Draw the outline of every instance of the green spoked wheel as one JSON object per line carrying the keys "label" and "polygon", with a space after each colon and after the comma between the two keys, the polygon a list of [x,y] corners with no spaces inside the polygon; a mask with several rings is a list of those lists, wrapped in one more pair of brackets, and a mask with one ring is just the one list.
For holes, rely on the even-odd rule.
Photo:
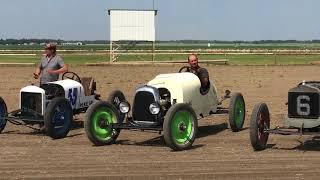
{"label": "green spoked wheel", "polygon": [[117,123],[118,121],[119,116],[118,112],[114,106],[108,102],[100,101],[99,101],[89,107],[88,111],[87,109],[85,124],[85,129],[87,136],[92,143],[99,146],[113,144],[117,138],[119,134],[119,130],[112,127],[112,125]]}
{"label": "green spoked wheel", "polygon": [[231,128],[233,132],[237,132],[241,130],[243,127],[244,122],[245,118],[245,114],[246,112],[244,99],[241,93],[233,93],[231,99],[230,98],[229,111],[229,123]]}
{"label": "green spoked wheel", "polygon": [[112,111],[112,110],[105,108],[100,108],[96,110],[93,115],[92,120],[93,121],[91,125],[92,130],[95,134],[96,137],[102,140],[107,140],[111,138],[114,130],[112,129],[110,125],[111,125],[114,123],[116,123],[116,119],[115,115]]}
{"label": "green spoked wheel", "polygon": [[197,131],[197,120],[196,115],[192,108],[189,105],[180,103],[182,104],[176,104],[170,108],[166,115],[164,122],[163,128],[164,132],[164,138],[167,145],[174,150],[183,150],[187,149],[191,147],[195,139]]}
{"label": "green spoked wheel", "polygon": [[189,142],[191,137],[194,132],[193,126],[194,126],[191,115],[189,112],[185,111],[180,111],[175,114],[173,119],[172,122],[171,127],[172,135],[177,144],[185,144]]}

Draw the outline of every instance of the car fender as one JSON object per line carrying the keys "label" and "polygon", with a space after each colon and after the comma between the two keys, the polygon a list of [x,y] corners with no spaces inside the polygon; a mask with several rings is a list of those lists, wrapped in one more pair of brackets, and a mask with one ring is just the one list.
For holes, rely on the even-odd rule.
{"label": "car fender", "polygon": [[205,116],[209,115],[210,111],[216,112],[217,108],[218,101],[216,88],[212,82],[209,92],[203,96],[200,92],[201,83],[198,77],[192,73],[181,73],[161,74],[157,76],[152,80],[148,82],[147,86],[148,85],[158,88],[165,88],[169,90],[171,95],[171,104],[178,103],[189,103],[196,113],[199,118],[200,115]]}

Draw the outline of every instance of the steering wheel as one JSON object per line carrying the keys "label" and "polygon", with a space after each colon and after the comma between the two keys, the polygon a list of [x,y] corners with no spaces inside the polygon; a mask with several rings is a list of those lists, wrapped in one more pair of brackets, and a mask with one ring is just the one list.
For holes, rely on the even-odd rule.
{"label": "steering wheel", "polygon": [[188,66],[184,66],[180,68],[179,73],[186,72],[191,72],[190,67]]}
{"label": "steering wheel", "polygon": [[81,79],[80,78],[76,73],[72,72],[65,72],[62,76],[62,80],[69,79],[76,81],[80,83],[81,83]]}

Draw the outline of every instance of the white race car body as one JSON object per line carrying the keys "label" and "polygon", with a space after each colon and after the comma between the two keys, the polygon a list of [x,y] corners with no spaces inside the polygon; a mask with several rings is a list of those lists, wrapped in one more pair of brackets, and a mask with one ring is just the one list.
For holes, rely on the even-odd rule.
{"label": "white race car body", "polygon": [[211,86],[209,92],[203,95],[200,93],[200,89],[201,85],[198,77],[192,73],[185,72],[183,73],[161,74],[157,76],[146,84],[149,86],[155,87],[156,89],[163,88],[167,89],[171,95],[171,104],[180,103],[189,103],[196,113],[198,117],[211,115],[209,114],[217,112],[218,100],[217,90],[212,81]]}
{"label": "white race car body", "polygon": [[[24,105],[24,101],[26,100],[22,100],[25,98],[23,98],[26,93],[30,93],[38,95],[40,98],[37,99],[36,102],[38,105],[38,107],[37,105],[35,110],[34,108],[35,111],[42,115],[44,115],[45,110],[46,106],[45,90],[36,86],[30,85],[31,86],[27,86],[21,89],[20,92],[19,109],[27,108]],[[39,106],[39,103],[41,105]],[[42,101],[39,101],[40,100]]]}
{"label": "white race car body", "polygon": [[75,81],[67,79],[65,80],[57,81],[49,83],[50,84],[55,84],[59,85],[64,88],[65,92],[65,98],[68,99],[73,109],[79,109],[83,108],[88,107],[94,102],[95,98],[95,96],[93,95],[89,96],[85,96],[84,90],[82,84],[76,81]]}
{"label": "white race car body", "polygon": [[[197,135],[198,127],[198,120],[213,114],[229,114],[229,123],[232,131],[236,132],[242,129],[245,117],[245,104],[244,99],[241,93],[235,93],[230,97],[230,90],[225,90],[226,94],[219,101],[216,87],[212,81],[207,87],[201,87],[201,83],[198,76],[189,72],[180,73],[160,74],[146,84],[141,86],[136,89],[132,105],[126,100],[124,95],[121,91],[117,90],[111,93],[107,102],[97,102],[90,107],[87,112],[87,119],[85,125],[86,132],[90,141],[97,145],[105,145],[114,143],[119,134],[118,129],[137,129],[151,131],[156,131],[163,134],[164,140],[168,146],[175,150],[184,150],[190,148]],[[114,132],[102,138],[100,129],[105,129],[106,127]],[[223,101],[230,98],[229,109],[221,106]],[[104,114],[109,114],[107,118]],[[100,112],[105,110],[105,113]]]}
{"label": "white race car body", "polygon": [[[90,106],[95,100],[95,95],[85,96],[84,90],[82,84],[74,80],[66,79],[67,80],[62,80],[48,83],[48,88],[45,90],[39,87],[33,85],[24,87],[20,91],[20,109],[31,109],[35,111],[40,115],[44,115],[47,105],[52,98],[52,96],[56,98],[56,94],[60,91],[59,96],[65,97],[69,102],[73,110],[78,110],[86,108]],[[24,102],[28,100],[28,103]]]}

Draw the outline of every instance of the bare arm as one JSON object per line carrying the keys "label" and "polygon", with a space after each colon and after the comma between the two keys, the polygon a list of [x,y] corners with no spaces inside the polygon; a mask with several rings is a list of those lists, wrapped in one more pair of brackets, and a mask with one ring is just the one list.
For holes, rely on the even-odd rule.
{"label": "bare arm", "polygon": [[48,73],[53,74],[60,74],[64,73],[68,71],[68,65],[64,64],[60,69],[56,70],[48,70]]}
{"label": "bare arm", "polygon": [[34,79],[38,79],[40,75],[41,71],[40,67],[39,66],[37,67],[36,68],[33,74],[34,78]]}

